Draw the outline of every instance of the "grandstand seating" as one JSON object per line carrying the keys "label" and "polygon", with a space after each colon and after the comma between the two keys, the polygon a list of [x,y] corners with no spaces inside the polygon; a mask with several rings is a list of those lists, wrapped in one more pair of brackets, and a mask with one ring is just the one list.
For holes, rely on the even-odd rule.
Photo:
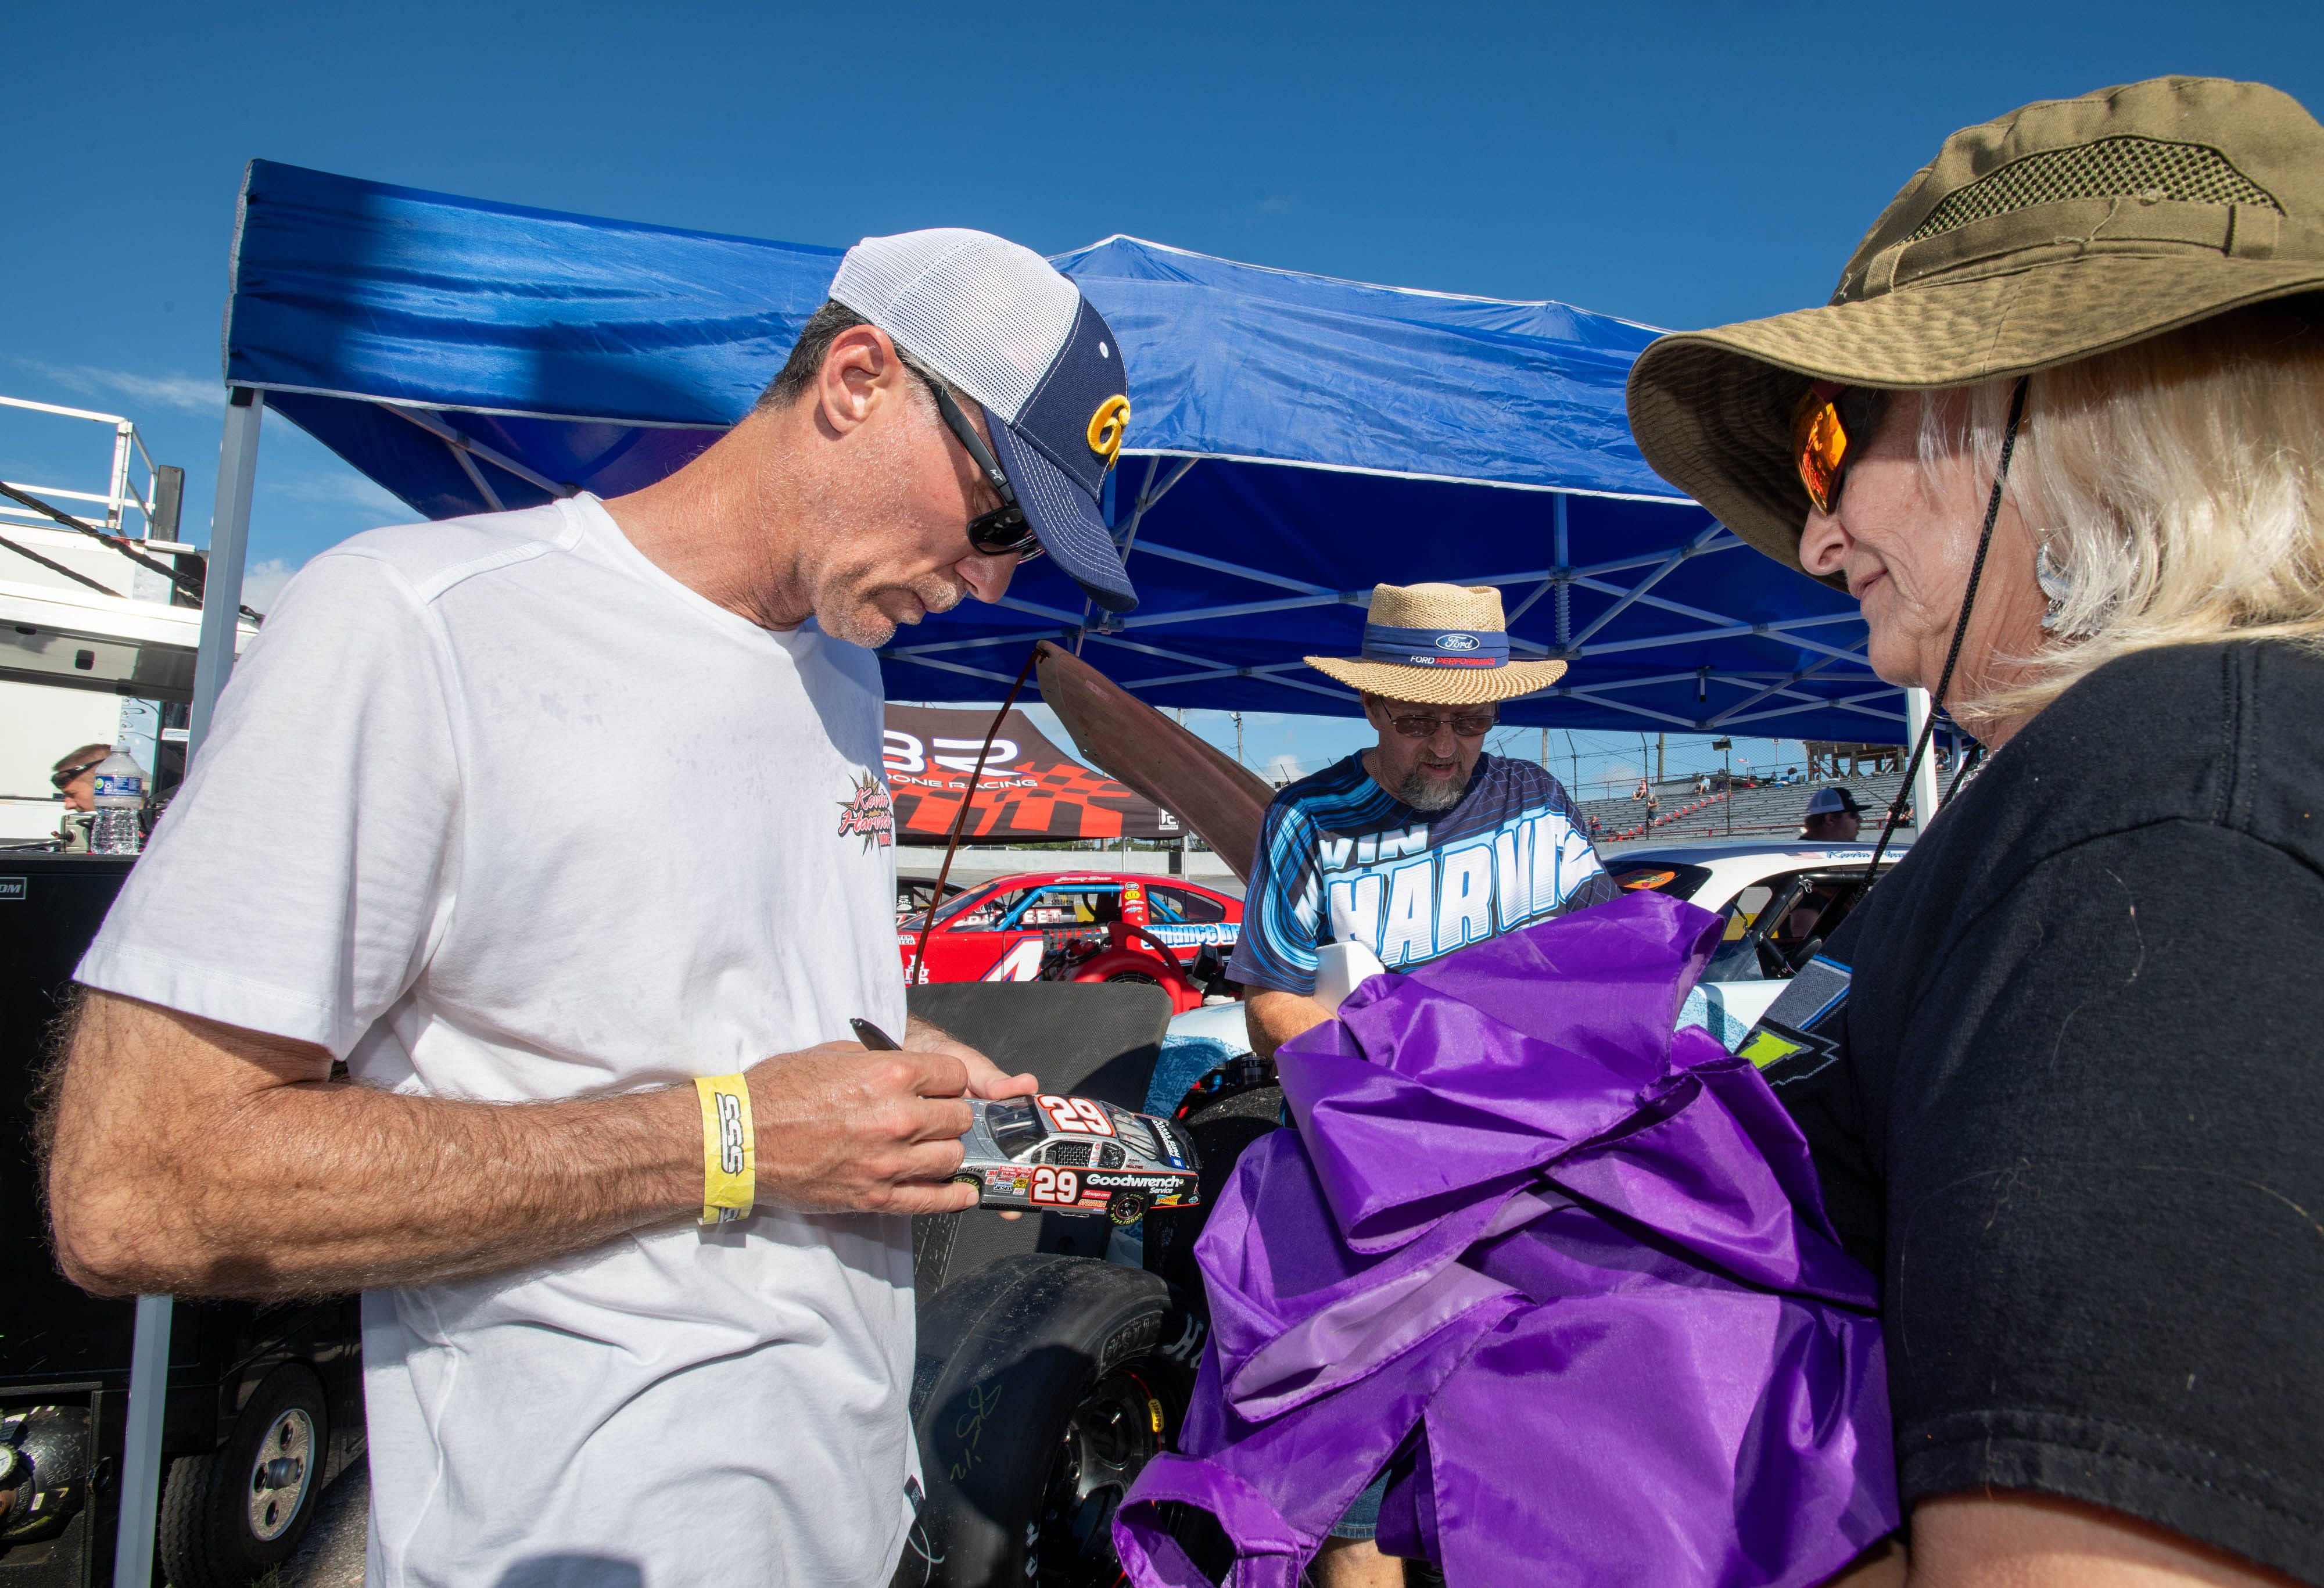
{"label": "grandstand seating", "polygon": [[[1721,793],[1696,795],[1692,779],[1657,785],[1658,810],[1650,836],[1669,840],[1733,836],[1763,838],[1797,835],[1809,798],[1816,788],[1844,785],[1853,790],[1866,812],[1866,826],[1876,827],[1902,784],[1901,774],[1890,772],[1786,785],[1736,789],[1730,796]],[[1596,821],[1595,841],[1610,844],[1649,836],[1645,801],[1625,797],[1579,801],[1576,808],[1585,821]]]}

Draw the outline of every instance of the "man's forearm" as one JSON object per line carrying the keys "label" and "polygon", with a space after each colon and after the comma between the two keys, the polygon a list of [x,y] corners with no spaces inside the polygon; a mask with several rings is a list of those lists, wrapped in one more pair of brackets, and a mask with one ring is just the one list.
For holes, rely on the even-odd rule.
{"label": "man's forearm", "polygon": [[586,1248],[628,1230],[676,1220],[699,1205],[703,1179],[698,1103],[690,1087],[555,1103],[502,1104],[404,1095],[329,1081],[327,1054],[98,993],[85,1001],[57,1099],[50,1186],[59,1250],[69,1278],[91,1289],[262,1297],[341,1292],[494,1271]]}
{"label": "man's forearm", "polygon": [[1333,1018],[1330,1012],[1313,998],[1277,990],[1264,990],[1250,992],[1246,1002],[1246,1028],[1254,1053],[1262,1058],[1272,1059],[1278,1046],[1303,1032]]}

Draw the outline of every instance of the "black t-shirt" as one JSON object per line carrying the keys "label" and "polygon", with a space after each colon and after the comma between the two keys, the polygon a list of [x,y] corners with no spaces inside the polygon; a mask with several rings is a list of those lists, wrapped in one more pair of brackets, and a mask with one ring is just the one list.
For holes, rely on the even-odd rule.
{"label": "black t-shirt", "polygon": [[1826,955],[1854,971],[1847,1001],[1812,1029],[1840,1043],[1839,1057],[1802,1054],[1766,1071],[1809,1138],[1842,1240],[1884,1279],[1886,1339],[1904,1500],[1990,1488],[2046,1491],[2108,1507],[2317,1583],[2324,1581],[2324,656],[2282,642],[2149,651],[2112,663],[2075,686],[2008,743],[1836,935]]}

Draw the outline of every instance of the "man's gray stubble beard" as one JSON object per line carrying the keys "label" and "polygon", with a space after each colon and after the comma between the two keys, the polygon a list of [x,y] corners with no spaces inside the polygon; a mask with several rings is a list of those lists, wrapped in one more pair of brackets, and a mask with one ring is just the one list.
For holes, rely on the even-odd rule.
{"label": "man's gray stubble beard", "polygon": [[1406,775],[1396,791],[1398,799],[1411,808],[1432,814],[1450,808],[1458,803],[1465,790],[1465,780],[1439,780],[1427,777],[1416,764]]}

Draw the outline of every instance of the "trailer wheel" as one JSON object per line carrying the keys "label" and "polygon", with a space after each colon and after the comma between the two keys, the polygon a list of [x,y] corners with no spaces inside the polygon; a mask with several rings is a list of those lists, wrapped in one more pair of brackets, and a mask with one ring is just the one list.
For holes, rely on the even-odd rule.
{"label": "trailer wheel", "polygon": [[997,1583],[1104,1588],[1120,1581],[1110,1527],[1123,1495],[1150,1457],[1172,1444],[1187,1399],[1200,1334],[1156,1276],[1096,1260],[1032,1253],[1001,1260],[971,1274],[931,1300],[924,1316],[914,1402],[928,1496],[894,1580],[898,1588],[980,1588]]}
{"label": "trailer wheel", "polygon": [[165,1576],[173,1588],[242,1588],[295,1552],[318,1506],[329,1437],[323,1388],[311,1369],[295,1362],[277,1367],[263,1380],[237,1416],[226,1442],[209,1454],[178,1458],[171,1466],[160,1509],[157,1545]]}

